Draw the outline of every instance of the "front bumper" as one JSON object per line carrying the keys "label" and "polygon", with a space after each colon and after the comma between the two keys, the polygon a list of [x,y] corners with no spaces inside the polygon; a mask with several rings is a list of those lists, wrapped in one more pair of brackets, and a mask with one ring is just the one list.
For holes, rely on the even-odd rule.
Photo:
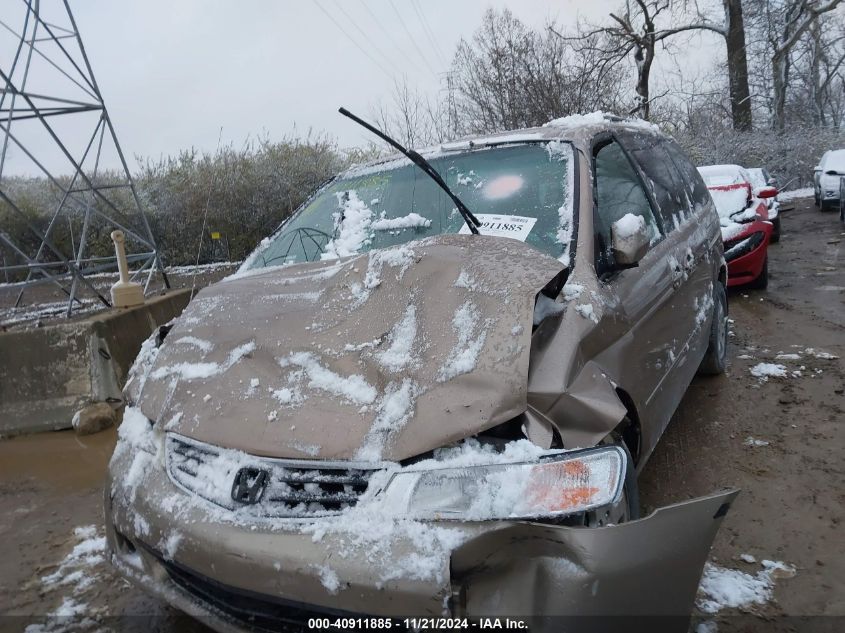
{"label": "front bumper", "polygon": [[[512,521],[442,524],[453,535],[441,556],[432,556],[426,532],[373,546],[358,547],[338,535],[316,538],[302,529],[303,523],[288,520],[242,525],[227,521],[219,508],[193,498],[172,484],[161,465],[151,460],[142,484],[130,491],[121,484],[132,465],[131,455],[113,461],[105,493],[107,538],[112,563],[124,577],[220,631],[240,631],[264,628],[280,630],[282,622],[299,621],[322,614],[383,616],[396,618],[450,615],[455,617],[512,616],[528,618],[533,630],[561,630],[559,617],[630,616],[680,616],[680,620],[668,620],[684,631],[712,540],[737,491],[729,491],[663,508],[643,520],[597,529]],[[337,582],[326,582],[326,573]]]}
{"label": "front bumper", "polygon": [[743,252],[738,256],[729,258],[731,249],[726,242],[725,250],[728,272],[728,287],[749,284],[760,276],[766,263],[767,251],[771,238],[773,227],[771,223],[759,221],[752,224],[746,234],[733,239],[731,243],[738,243],[743,241],[754,234],[762,234],[762,238],[753,249],[747,252]]}

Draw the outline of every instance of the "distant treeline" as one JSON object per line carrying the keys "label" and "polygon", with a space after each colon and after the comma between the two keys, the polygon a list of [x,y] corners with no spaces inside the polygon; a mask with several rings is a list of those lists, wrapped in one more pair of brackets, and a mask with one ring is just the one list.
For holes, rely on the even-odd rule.
{"label": "distant treeline", "polygon": [[[278,142],[261,139],[238,148],[227,146],[210,155],[191,150],[158,161],[144,160],[140,169],[134,176],[137,192],[166,265],[188,265],[196,262],[205,263],[223,258],[242,259],[321,184],[346,166],[374,155],[375,150],[340,150],[332,139],[310,136],[304,139],[288,138]],[[2,188],[26,215],[26,221],[0,200],[0,230],[8,235],[22,251],[31,256],[37,251],[41,240],[26,226],[27,221],[45,233],[61,197],[61,190],[43,178],[12,177],[3,179]],[[77,252],[87,204],[145,235],[138,215],[122,217],[101,200],[92,200],[90,194],[78,194],[79,201],[62,214],[50,232],[51,241],[67,256]],[[83,258],[114,255],[110,232],[116,227],[92,212],[86,234],[88,247]],[[102,189],[103,194],[120,210],[134,210],[130,189]],[[0,241],[0,252],[7,264],[22,263],[22,259]],[[121,183],[120,174],[105,172],[97,177],[97,184]],[[143,246],[129,239],[129,251],[140,252]],[[220,239],[213,242],[210,238],[212,232],[220,234]],[[22,278],[18,274],[8,278],[11,282]],[[42,259],[54,259],[46,252]]]}

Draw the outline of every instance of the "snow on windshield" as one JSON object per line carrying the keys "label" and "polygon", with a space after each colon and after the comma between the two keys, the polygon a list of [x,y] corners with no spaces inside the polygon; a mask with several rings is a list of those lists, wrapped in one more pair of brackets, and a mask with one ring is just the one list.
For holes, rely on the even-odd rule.
{"label": "snow on windshield", "polygon": [[731,215],[739,212],[746,208],[748,199],[748,190],[744,187],[726,189],[710,189],[710,193],[715,205],[720,218],[730,218]]}
{"label": "snow on windshield", "polygon": [[742,167],[738,165],[710,165],[697,168],[708,187],[732,185],[749,182],[749,178]]}
{"label": "snow on windshield", "polygon": [[[244,263],[237,275],[253,269],[310,261],[342,258],[365,252],[399,245],[439,234],[465,232],[469,229],[450,198],[416,166],[398,160],[351,169],[336,179],[310,200],[273,236],[266,239]],[[573,233],[572,209],[574,181],[572,151],[568,143],[524,143],[465,151],[432,153],[428,158],[450,187],[482,223],[481,233],[518,239],[568,264]]]}

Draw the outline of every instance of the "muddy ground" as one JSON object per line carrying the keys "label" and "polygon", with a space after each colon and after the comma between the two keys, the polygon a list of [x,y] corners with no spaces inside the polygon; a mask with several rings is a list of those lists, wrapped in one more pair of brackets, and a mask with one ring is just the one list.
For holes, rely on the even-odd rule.
{"label": "muddy ground", "polygon": [[[777,578],[772,601],[743,612],[728,608],[715,615],[698,614],[722,631],[789,631],[845,629],[845,459],[845,260],[845,227],[833,213],[819,213],[808,200],[799,200],[795,209],[783,215],[783,240],[770,248],[771,283],[767,291],[735,291],[730,293],[731,339],[728,375],[694,381],[639,482],[645,510],[731,486],[743,491],[725,520],[713,548],[711,560],[722,566],[757,573],[761,564],[743,562],[741,555],[781,561],[795,567],[794,577]],[[203,631],[203,626],[142,594],[114,575],[94,551],[80,567],[65,559],[82,537],[74,528],[92,525],[102,534],[101,484],[115,437],[114,430],[81,439],[67,431],[0,441],[0,615],[0,630],[22,630],[29,621],[42,622],[46,613],[84,612],[105,628],[144,631]],[[762,382],[750,374],[750,368],[762,361],[782,362],[791,375]],[[44,577],[59,570],[66,583],[44,581]],[[778,353],[799,354],[800,359],[775,361]],[[836,359],[816,357],[820,350],[840,357]],[[50,621],[46,630],[55,630],[61,621]],[[139,617],[114,620],[123,614]],[[797,616],[815,616],[807,622]]]}

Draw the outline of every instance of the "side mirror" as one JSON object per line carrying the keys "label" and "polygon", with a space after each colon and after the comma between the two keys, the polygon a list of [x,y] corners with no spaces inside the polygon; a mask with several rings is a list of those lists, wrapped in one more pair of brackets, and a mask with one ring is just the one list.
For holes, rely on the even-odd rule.
{"label": "side mirror", "polygon": [[761,188],[757,192],[757,197],[764,199],[775,198],[778,194],[777,188],[770,186]]}
{"label": "side mirror", "polygon": [[827,175],[834,176],[839,175],[837,171],[835,170],[829,170],[825,171],[826,176]]}
{"label": "side mirror", "polygon": [[621,267],[633,267],[644,257],[648,250],[650,241],[644,217],[628,213],[611,225],[611,238],[613,255],[616,263]]}

